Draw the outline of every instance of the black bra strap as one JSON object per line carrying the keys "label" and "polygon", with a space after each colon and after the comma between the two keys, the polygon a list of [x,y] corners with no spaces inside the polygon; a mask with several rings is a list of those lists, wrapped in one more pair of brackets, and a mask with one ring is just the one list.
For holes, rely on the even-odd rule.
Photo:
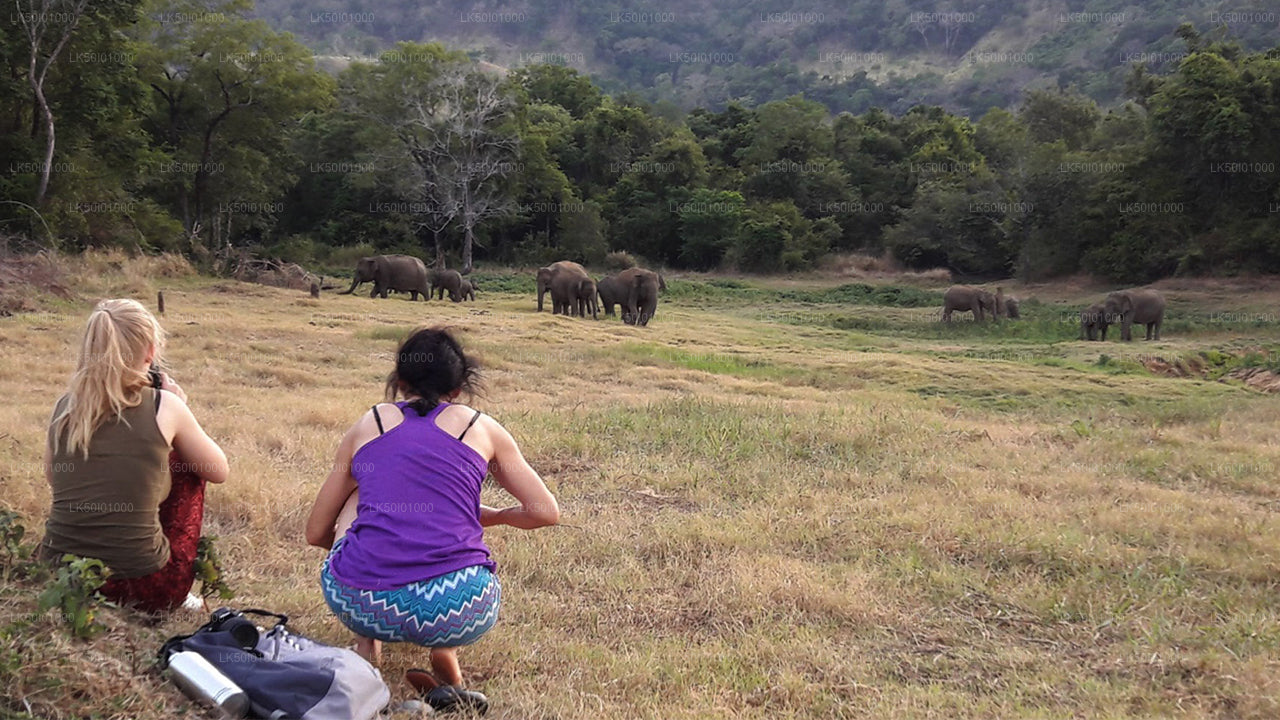
{"label": "black bra strap", "polygon": [[161,402],[162,394],[160,389],[153,389],[153,393],[155,397],[155,408],[158,413]]}
{"label": "black bra strap", "polygon": [[379,430],[379,435],[384,434],[383,425],[379,414],[376,405],[371,408],[376,423]]}
{"label": "black bra strap", "polygon": [[461,441],[467,432],[475,423],[481,415],[481,411],[477,410],[475,414],[462,433],[458,436],[458,440]]}

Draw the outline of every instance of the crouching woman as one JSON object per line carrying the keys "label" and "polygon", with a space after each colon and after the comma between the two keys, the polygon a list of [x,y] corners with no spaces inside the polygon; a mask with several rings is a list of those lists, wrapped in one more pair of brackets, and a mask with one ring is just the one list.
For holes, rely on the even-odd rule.
{"label": "crouching woman", "polygon": [[[558,504],[536,471],[527,463],[511,434],[492,418],[452,400],[477,388],[477,366],[446,329],[418,329],[400,346],[387,386],[388,402],[376,405],[360,417],[341,440],[332,470],[319,491],[306,526],[307,543],[331,549],[322,567],[321,582],[325,601],[343,624],[357,635],[356,650],[374,663],[380,659],[380,642],[408,642],[430,648],[431,671],[409,671],[408,678],[437,710],[466,707],[483,712],[488,703],[482,694],[464,690],[456,648],[475,642],[496,623],[502,591],[481,528],[501,524],[529,530],[558,522]],[[500,509],[480,504],[481,483],[488,472],[520,504]]]}

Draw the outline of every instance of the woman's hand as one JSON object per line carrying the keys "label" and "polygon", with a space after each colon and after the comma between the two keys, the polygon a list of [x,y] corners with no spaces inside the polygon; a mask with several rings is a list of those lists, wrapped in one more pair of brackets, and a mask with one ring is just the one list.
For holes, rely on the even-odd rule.
{"label": "woman's hand", "polygon": [[176,381],[166,373],[161,372],[161,389],[166,390],[175,394],[185,403],[188,401],[186,393]]}

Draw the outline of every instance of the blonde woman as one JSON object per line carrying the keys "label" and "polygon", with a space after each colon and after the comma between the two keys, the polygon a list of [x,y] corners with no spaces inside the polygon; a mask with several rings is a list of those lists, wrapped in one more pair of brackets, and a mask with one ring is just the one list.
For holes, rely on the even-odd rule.
{"label": "blonde woman", "polygon": [[112,573],[100,592],[110,599],[150,612],[169,611],[185,603],[194,580],[194,561],[202,522],[205,481],[223,483],[229,471],[225,453],[204,431],[188,407],[184,390],[163,372],[154,380],[148,370],[160,363],[165,334],[152,314],[135,300],[115,299],[99,302],[87,321],[77,365],[65,395],[57,401],[50,423],[45,454],[46,477],[52,489],[52,504],[40,550],[41,557],[54,562],[66,553],[102,560]]}

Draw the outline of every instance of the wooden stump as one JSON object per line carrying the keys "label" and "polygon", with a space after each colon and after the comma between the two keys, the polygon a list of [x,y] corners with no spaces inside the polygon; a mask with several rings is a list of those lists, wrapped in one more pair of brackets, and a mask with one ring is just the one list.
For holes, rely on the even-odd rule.
{"label": "wooden stump", "polygon": [[164,315],[165,311],[165,303],[164,298],[163,291],[157,291],[157,309],[159,315]]}

